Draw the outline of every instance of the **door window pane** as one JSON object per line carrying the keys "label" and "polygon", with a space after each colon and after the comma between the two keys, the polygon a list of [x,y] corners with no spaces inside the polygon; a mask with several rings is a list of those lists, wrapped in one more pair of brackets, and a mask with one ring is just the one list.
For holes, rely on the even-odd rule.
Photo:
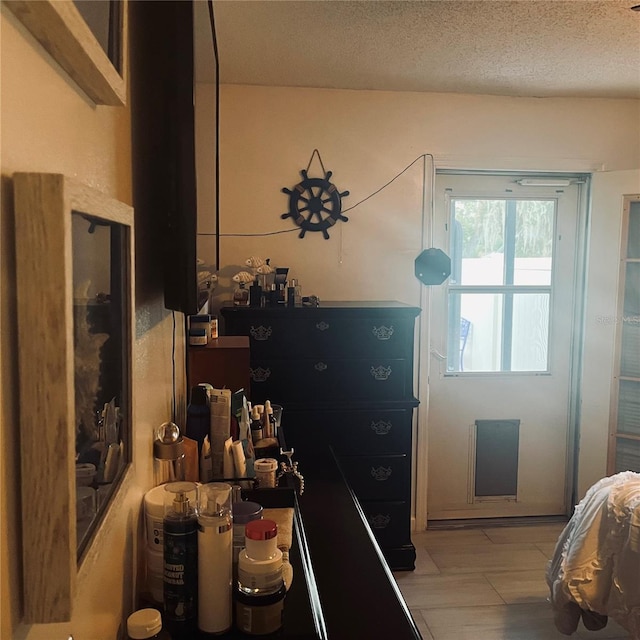
{"label": "door window pane", "polygon": [[472,285],[502,284],[504,280],[504,240],[505,200],[456,199],[453,203],[453,251],[452,278],[457,284]]}
{"label": "door window pane", "polygon": [[517,294],[513,296],[513,316],[511,366],[511,371],[544,371],[548,370],[549,320],[550,294]]}
{"label": "door window pane", "polygon": [[524,200],[516,202],[515,254],[513,283],[519,285],[551,285],[551,280],[555,203],[551,200]]}
{"label": "door window pane", "polygon": [[449,331],[447,372],[549,371],[549,342],[550,310],[556,206],[556,199],[474,198],[465,197],[451,199],[452,233],[452,276],[448,284],[449,297],[448,318]]}

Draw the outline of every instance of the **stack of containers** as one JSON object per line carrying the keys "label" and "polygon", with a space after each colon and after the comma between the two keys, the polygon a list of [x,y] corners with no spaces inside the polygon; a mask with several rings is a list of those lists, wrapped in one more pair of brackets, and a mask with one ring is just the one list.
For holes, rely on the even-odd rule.
{"label": "stack of containers", "polygon": [[163,550],[163,526],[165,485],[163,484],[148,491],[144,497],[144,502],[146,537],[146,580],[148,593],[156,604],[163,605],[163,573],[164,569]]}

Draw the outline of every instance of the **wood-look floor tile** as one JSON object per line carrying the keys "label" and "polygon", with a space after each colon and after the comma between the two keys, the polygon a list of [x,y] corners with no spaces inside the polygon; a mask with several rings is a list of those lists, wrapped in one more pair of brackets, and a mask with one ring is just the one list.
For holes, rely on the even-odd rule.
{"label": "wood-look floor tile", "polygon": [[557,631],[553,622],[553,616],[550,605],[539,603],[483,607],[469,607],[420,610],[430,630],[434,640],[566,640],[566,636]]}
{"label": "wood-look floor tile", "polygon": [[429,529],[422,532],[412,534],[412,539],[414,546],[421,546],[429,550],[434,548],[449,547],[454,547],[468,545],[486,545],[492,543],[481,529],[434,530]]}
{"label": "wood-look floor tile", "polygon": [[417,627],[421,635],[423,640],[433,640],[433,637],[428,627],[428,626],[419,610],[410,610],[411,612]]}
{"label": "wood-look floor tile", "polygon": [[438,568],[433,561],[428,551],[424,548],[418,546],[416,549],[416,564],[414,574],[419,575],[428,575],[439,574],[440,572]]}
{"label": "wood-look floor tile", "polygon": [[519,526],[509,526],[485,528],[481,529],[489,539],[496,544],[513,543],[555,543],[565,527],[564,523],[554,524]]}
{"label": "wood-look floor tile", "polygon": [[443,574],[456,573],[493,572],[511,570],[517,571],[541,569],[545,567],[548,559],[535,545],[527,544],[490,544],[492,545],[450,547],[429,550],[432,559]]}
{"label": "wood-look floor tile", "polygon": [[509,604],[531,602],[547,602],[549,595],[549,589],[545,581],[545,569],[543,565],[540,569],[525,571],[484,572],[484,576],[504,601]]}
{"label": "wood-look floor tile", "polygon": [[504,602],[481,573],[461,575],[414,576],[413,580],[399,583],[404,598],[409,608],[424,610],[432,608],[456,607],[504,604]]}
{"label": "wood-look floor tile", "polygon": [[555,549],[555,543],[536,543],[536,545],[548,559],[552,559]]}

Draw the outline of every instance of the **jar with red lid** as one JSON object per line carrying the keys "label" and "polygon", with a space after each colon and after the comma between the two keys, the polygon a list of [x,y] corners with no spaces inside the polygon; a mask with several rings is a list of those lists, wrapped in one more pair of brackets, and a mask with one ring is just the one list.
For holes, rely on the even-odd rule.
{"label": "jar with red lid", "polygon": [[261,635],[272,633],[281,628],[286,591],[283,578],[283,559],[281,550],[277,546],[277,525],[273,520],[263,519],[247,522],[245,529],[245,548],[241,551],[238,561],[238,580],[235,594],[236,624],[240,630],[248,634]]}

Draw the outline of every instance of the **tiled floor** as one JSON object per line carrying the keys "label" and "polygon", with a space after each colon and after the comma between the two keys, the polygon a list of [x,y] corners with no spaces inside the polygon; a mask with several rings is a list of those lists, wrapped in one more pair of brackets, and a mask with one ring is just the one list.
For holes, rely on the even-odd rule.
{"label": "tiled floor", "polygon": [[[425,640],[559,640],[568,638],[556,631],[550,605],[547,601],[548,592],[544,577],[546,565],[564,524],[446,530],[430,530],[414,535],[413,540],[417,553],[416,571],[412,572],[398,572],[394,574],[403,595]],[[606,628],[598,632],[588,631],[580,624],[573,638],[583,640],[629,640],[629,634],[611,619]]]}

